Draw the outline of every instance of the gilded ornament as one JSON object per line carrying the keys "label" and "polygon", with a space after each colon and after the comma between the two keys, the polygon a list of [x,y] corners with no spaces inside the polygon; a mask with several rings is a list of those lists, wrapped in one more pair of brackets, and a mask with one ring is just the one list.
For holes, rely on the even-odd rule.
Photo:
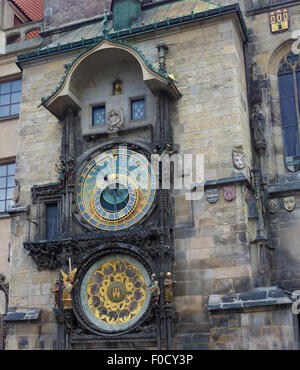
{"label": "gilded ornament", "polygon": [[106,324],[113,325],[117,325],[129,322],[134,319],[136,315],[140,312],[144,305],[146,297],[146,284],[143,275],[136,266],[125,260],[118,259],[111,260],[100,265],[92,274],[87,284],[86,297],[90,310],[97,319]]}
{"label": "gilded ornament", "polygon": [[284,208],[288,211],[290,212],[294,210],[296,205],[295,197],[288,197],[284,198]]}
{"label": "gilded ornament", "polygon": [[270,12],[269,15],[270,28],[272,33],[277,33],[285,31],[287,31],[289,27],[290,18],[288,9],[287,8],[283,8],[281,9],[277,9]]}
{"label": "gilded ornament", "polygon": [[269,213],[274,214],[276,213],[279,208],[279,203],[277,199],[270,199],[268,202],[268,208],[267,206]]}
{"label": "gilded ornament", "polygon": [[76,268],[67,275],[64,271],[60,270],[61,273],[63,278],[63,291],[62,296],[63,308],[66,309],[71,309],[72,307],[72,301],[71,292],[76,282],[74,282],[76,273],[77,272],[77,268]]}

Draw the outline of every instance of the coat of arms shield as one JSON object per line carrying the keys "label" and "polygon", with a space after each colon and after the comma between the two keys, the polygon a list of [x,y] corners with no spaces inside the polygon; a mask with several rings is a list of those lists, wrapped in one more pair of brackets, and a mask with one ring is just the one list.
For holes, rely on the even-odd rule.
{"label": "coat of arms shield", "polygon": [[234,151],[232,151],[232,157],[234,166],[238,169],[244,169],[246,165],[245,154],[244,152]]}
{"label": "coat of arms shield", "polygon": [[288,197],[284,198],[284,208],[288,211],[290,212],[294,210],[295,208],[296,203],[295,201],[295,197]]}
{"label": "coat of arms shield", "polygon": [[225,200],[230,201],[234,200],[236,196],[236,190],[235,186],[224,186],[223,189],[224,196]]}
{"label": "coat of arms shield", "polygon": [[267,206],[269,213],[274,214],[276,213],[279,208],[279,203],[277,199],[270,199],[268,202]]}
{"label": "coat of arms shield", "polygon": [[218,199],[218,188],[210,188],[212,189],[207,189],[206,192],[207,201],[211,203],[215,203]]}

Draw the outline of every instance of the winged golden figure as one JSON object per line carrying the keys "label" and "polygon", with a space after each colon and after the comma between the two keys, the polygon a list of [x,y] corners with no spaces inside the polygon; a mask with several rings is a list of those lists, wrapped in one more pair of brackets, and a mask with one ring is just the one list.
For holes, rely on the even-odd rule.
{"label": "winged golden figure", "polygon": [[72,300],[71,293],[72,289],[76,283],[75,281],[74,283],[75,277],[75,275],[77,271],[77,268],[76,268],[68,274],[67,275],[64,271],[60,270],[61,273],[63,278],[63,289],[62,300],[64,309],[68,309],[72,308]]}

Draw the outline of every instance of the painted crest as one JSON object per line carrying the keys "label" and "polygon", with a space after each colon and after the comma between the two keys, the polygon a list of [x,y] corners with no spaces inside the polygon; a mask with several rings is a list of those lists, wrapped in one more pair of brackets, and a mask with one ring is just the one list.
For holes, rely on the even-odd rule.
{"label": "painted crest", "polygon": [[225,200],[230,201],[234,200],[236,196],[236,190],[235,186],[224,186],[223,189],[224,196]]}
{"label": "painted crest", "polygon": [[270,12],[269,15],[270,28],[272,33],[277,33],[282,32],[288,30],[289,26],[289,19],[290,21],[289,13],[287,8],[283,8],[281,9],[277,9]]}
{"label": "painted crest", "polygon": [[207,201],[211,203],[215,203],[218,199],[218,188],[210,188],[212,189],[207,189],[206,192]]}
{"label": "painted crest", "polygon": [[279,203],[277,199],[270,199],[268,202],[268,209],[269,213],[274,214],[276,213],[279,208]]}
{"label": "painted crest", "polygon": [[286,210],[291,212],[292,211],[295,209],[296,201],[295,202],[295,197],[288,197],[284,198],[284,207]]}
{"label": "painted crest", "polygon": [[289,171],[294,172],[298,171],[300,168],[300,156],[286,156],[285,159],[285,163]]}
{"label": "painted crest", "polygon": [[232,151],[232,157],[234,166],[238,169],[244,169],[246,165],[245,154],[244,152]]}

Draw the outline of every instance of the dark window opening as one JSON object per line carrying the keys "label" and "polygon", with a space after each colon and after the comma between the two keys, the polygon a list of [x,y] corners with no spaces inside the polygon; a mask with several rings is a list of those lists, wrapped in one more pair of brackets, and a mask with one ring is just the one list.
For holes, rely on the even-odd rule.
{"label": "dark window opening", "polygon": [[50,204],[46,204],[46,239],[49,240],[53,240],[57,239],[58,233],[58,207],[56,203],[52,203]]}
{"label": "dark window opening", "polygon": [[299,169],[300,161],[299,129],[300,97],[300,68],[295,68],[294,65],[298,60],[298,55],[291,54],[283,61],[278,74],[278,79],[280,102],[281,121],[282,127],[284,149],[285,161],[288,168],[294,172]]}

